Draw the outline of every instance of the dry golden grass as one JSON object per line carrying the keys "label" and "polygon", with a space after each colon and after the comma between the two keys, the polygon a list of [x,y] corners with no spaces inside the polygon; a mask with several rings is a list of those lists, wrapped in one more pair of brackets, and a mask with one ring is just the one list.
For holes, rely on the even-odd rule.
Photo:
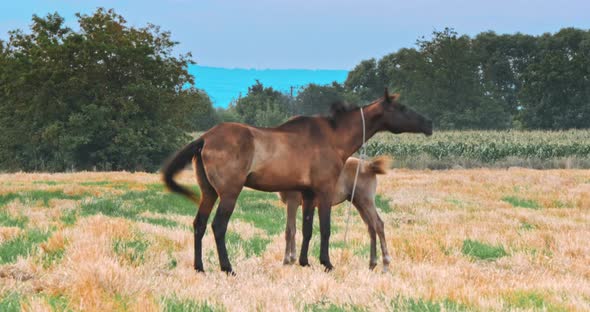
{"label": "dry golden grass", "polygon": [[[55,297],[71,310],[103,311],[108,310],[156,311],[170,306],[170,301],[206,303],[210,306],[231,311],[264,310],[290,311],[322,307],[384,311],[395,309],[427,311],[430,303],[444,310],[559,310],[590,311],[590,170],[555,170],[541,171],[522,169],[494,170],[473,170],[425,171],[395,170],[379,178],[379,195],[390,200],[391,213],[380,213],[386,225],[388,245],[393,259],[389,273],[368,270],[368,234],[359,216],[351,218],[348,244],[343,248],[331,248],[331,257],[336,270],[328,274],[324,273],[315,253],[309,256],[313,267],[283,266],[284,239],[282,233],[272,235],[244,220],[232,218],[228,232],[239,233],[243,241],[258,237],[270,241],[260,256],[250,255],[238,245],[230,255],[237,277],[229,277],[219,271],[212,232],[208,230],[203,240],[206,274],[196,274],[193,269],[193,249],[192,218],[185,215],[144,212],[139,217],[169,220],[179,225],[168,227],[149,223],[142,219],[129,219],[100,215],[78,216],[74,224],[68,225],[61,219],[90,198],[121,194],[129,190],[145,190],[146,186],[160,181],[159,175],[143,173],[0,174],[0,194],[41,190],[88,196],[83,199],[51,199],[47,203],[10,200],[0,210],[11,218],[26,217],[28,222],[24,228],[0,225],[0,247],[32,229],[41,229],[50,233],[45,241],[35,244],[30,253],[0,265],[0,305],[16,293],[22,309],[30,311],[45,311],[55,309]],[[466,239],[504,248],[506,255],[495,259],[481,260],[465,254],[462,249]],[[334,211],[333,224],[337,230],[332,236],[333,247],[343,241],[347,204]],[[108,184],[84,185],[80,183],[103,182],[126,183],[126,191]],[[180,179],[185,183],[193,183],[193,177],[186,171]],[[283,210],[279,202],[273,199],[264,202]],[[49,256],[59,254],[58,260],[47,262]],[[59,182],[45,185],[39,181]]]}

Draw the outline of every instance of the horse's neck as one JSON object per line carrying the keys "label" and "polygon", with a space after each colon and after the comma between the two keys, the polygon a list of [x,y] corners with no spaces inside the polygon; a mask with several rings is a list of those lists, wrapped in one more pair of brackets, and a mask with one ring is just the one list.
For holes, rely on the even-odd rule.
{"label": "horse's neck", "polygon": [[[335,135],[336,146],[344,160],[345,160],[360,148],[363,143],[363,123],[360,108],[347,113],[337,125],[337,131]],[[381,124],[377,110],[370,106],[363,107],[363,113],[365,121],[364,133],[365,141],[367,141],[379,131],[381,130]]]}

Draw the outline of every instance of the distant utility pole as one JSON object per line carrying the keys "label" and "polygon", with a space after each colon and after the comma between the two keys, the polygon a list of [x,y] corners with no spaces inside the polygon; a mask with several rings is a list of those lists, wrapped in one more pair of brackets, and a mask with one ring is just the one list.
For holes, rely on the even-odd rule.
{"label": "distant utility pole", "polygon": [[293,98],[293,96],[294,86],[290,86],[290,97]]}

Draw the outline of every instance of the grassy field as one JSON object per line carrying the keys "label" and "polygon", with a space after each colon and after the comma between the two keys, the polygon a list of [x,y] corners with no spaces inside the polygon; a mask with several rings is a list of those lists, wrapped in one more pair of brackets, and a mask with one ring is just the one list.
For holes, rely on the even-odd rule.
{"label": "grassy field", "polygon": [[[590,311],[590,170],[471,169],[440,171],[392,170],[388,175],[379,177],[379,206],[393,260],[390,273],[368,270],[369,238],[360,217],[353,211],[347,245],[343,242],[347,204],[334,208],[331,256],[336,271],[325,274],[317,258],[319,250],[319,231],[316,223],[311,249],[311,268],[283,265],[285,211],[275,194],[247,191],[242,193],[228,229],[228,248],[237,276],[229,277],[219,272],[214,243],[210,227],[204,238],[204,258],[207,274],[197,274],[192,270],[193,250],[192,220],[196,210],[186,199],[164,192],[158,175],[142,173],[0,174],[0,311],[38,310],[221,311],[267,310],[348,311],[382,310],[437,311],[486,311],[513,310]],[[184,172],[180,178],[186,183],[194,183],[190,173]]]}

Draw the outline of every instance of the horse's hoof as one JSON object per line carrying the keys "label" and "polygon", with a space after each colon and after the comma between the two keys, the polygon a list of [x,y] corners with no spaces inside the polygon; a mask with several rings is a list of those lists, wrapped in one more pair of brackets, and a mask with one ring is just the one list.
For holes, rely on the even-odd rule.
{"label": "horse's hoof", "polygon": [[391,263],[392,259],[389,255],[388,255],[384,257],[383,260],[383,264],[387,266],[388,265]]}
{"label": "horse's hoof", "polygon": [[227,270],[221,270],[226,273],[227,276],[236,276],[237,274],[231,269]]}
{"label": "horse's hoof", "polygon": [[283,261],[283,265],[288,265],[292,264],[291,260],[287,258],[286,257]]}
{"label": "horse's hoof", "polygon": [[295,257],[291,257],[290,260],[290,264],[294,264],[295,263],[297,259]]}
{"label": "horse's hoof", "polygon": [[304,267],[308,267],[310,266],[308,260],[306,259],[300,259],[299,262],[300,266]]}
{"label": "horse's hoof", "polygon": [[222,266],[221,271],[226,273],[229,276],[235,276],[236,274],[233,270],[231,266],[227,266],[229,267],[223,267]]}
{"label": "horse's hoof", "polygon": [[203,273],[205,272],[203,267],[195,267],[195,271],[198,273]]}
{"label": "horse's hoof", "polygon": [[325,272],[329,272],[333,270],[334,268],[334,267],[331,263],[326,261],[327,262],[322,261],[321,264],[324,265],[324,270]]}
{"label": "horse's hoof", "polygon": [[377,263],[370,263],[369,268],[369,270],[372,270],[370,271],[374,270],[377,265]]}
{"label": "horse's hoof", "polygon": [[388,273],[389,270],[387,265],[384,265],[382,271],[382,273]]}

